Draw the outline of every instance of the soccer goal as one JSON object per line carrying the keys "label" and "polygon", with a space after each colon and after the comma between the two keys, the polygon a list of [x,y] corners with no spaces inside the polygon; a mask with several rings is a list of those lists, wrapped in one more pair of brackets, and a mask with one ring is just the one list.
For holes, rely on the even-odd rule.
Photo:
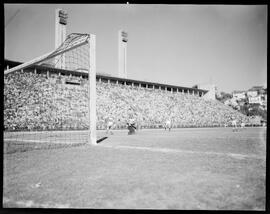
{"label": "soccer goal", "polygon": [[96,144],[97,140],[96,127],[96,64],[95,35],[72,33],[66,39],[58,48],[51,52],[27,62],[7,70],[4,73],[4,142],[31,143],[48,143],[52,144],[56,143],[85,143]]}

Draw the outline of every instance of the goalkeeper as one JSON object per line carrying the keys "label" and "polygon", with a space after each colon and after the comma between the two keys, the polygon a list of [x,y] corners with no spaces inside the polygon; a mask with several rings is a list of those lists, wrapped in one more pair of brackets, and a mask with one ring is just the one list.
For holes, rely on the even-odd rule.
{"label": "goalkeeper", "polygon": [[134,118],[130,118],[127,124],[129,132],[128,131],[128,135],[132,135],[135,134],[136,127],[135,126],[135,119]]}

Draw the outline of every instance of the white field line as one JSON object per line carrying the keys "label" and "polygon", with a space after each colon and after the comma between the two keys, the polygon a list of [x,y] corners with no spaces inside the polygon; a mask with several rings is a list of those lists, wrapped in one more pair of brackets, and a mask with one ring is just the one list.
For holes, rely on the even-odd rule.
{"label": "white field line", "polygon": [[3,140],[6,141],[10,141],[25,142],[34,142],[45,143],[49,143],[50,141],[35,140],[27,140],[19,139],[11,138],[7,138]]}
{"label": "white field line", "polygon": [[248,155],[233,153],[229,153],[211,152],[202,152],[198,151],[182,150],[177,149],[159,148],[142,147],[134,146],[115,146],[103,145],[99,145],[103,147],[104,147],[120,149],[131,149],[144,150],[154,152],[174,153],[179,153],[196,154],[200,154],[213,155],[224,156],[228,156],[239,159],[249,158],[258,159],[264,159],[266,158],[261,156],[255,155]]}
{"label": "white field line", "polygon": [[35,202],[31,200],[21,201],[14,201],[10,199],[6,198],[3,198],[3,206],[5,209],[6,204],[11,203],[16,204],[18,207],[23,208],[68,208],[70,207],[69,204],[65,204],[51,203],[45,203],[41,204],[39,203],[35,203]]}
{"label": "white field line", "polygon": [[[55,134],[59,133],[63,134],[68,133],[66,134],[73,133],[85,133],[87,135],[89,131],[89,130],[58,130],[56,131],[24,131],[4,132],[4,134],[15,135],[28,135],[45,134]],[[129,130],[125,129],[115,130],[113,128],[113,131],[120,132],[126,132]],[[106,133],[106,130],[97,130],[97,133]],[[154,130],[156,129],[152,129],[150,130]],[[144,129],[147,130],[149,129]]]}
{"label": "white field line", "polygon": [[[11,138],[7,138],[3,140],[6,141],[10,141],[15,142],[13,141],[19,142],[23,142],[32,143],[30,142],[39,143],[48,143],[63,144],[71,144],[74,142],[68,141],[57,141],[51,140],[53,141],[38,140],[29,140],[31,139],[27,140],[17,139]],[[80,142],[76,142],[73,144],[82,143]]]}
{"label": "white field line", "polygon": [[78,131],[74,130],[71,130],[67,131],[30,131],[14,132],[5,132],[6,134],[15,135],[29,135],[44,134],[49,134],[64,133],[85,133],[89,132],[86,130],[82,130]]}

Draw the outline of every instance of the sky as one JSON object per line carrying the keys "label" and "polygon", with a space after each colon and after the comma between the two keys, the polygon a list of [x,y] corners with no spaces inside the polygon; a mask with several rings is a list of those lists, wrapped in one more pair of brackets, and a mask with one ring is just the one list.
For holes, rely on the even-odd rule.
{"label": "sky", "polygon": [[140,80],[189,87],[199,84],[213,83],[217,86],[218,90],[230,93],[234,90],[247,90],[254,86],[266,86],[267,72],[267,5],[168,5],[164,4],[152,5],[117,4],[4,4],[5,30],[5,59],[24,62],[54,50],[55,28],[55,9],[60,8],[66,10],[68,14],[67,34],[72,33],[87,33],[96,35],[96,72],[118,77],[118,31],[122,29],[128,32],[127,57],[127,74],[129,79]]}

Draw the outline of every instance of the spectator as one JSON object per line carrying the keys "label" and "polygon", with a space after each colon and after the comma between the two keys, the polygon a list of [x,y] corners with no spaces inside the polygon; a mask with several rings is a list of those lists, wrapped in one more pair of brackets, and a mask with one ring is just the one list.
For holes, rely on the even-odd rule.
{"label": "spectator", "polygon": [[[126,119],[132,114],[140,127],[150,128],[153,127],[162,127],[164,121],[171,116],[173,119],[173,127],[187,127],[224,126],[230,123],[230,117],[234,117],[240,123],[248,124],[250,118],[217,101],[211,100],[206,101],[200,97],[182,93],[171,93],[163,90],[138,87],[133,87],[129,85],[115,84],[101,82],[97,82],[97,128],[102,129],[107,129],[106,118],[110,117],[114,122],[115,127],[120,128],[126,128]],[[5,130],[51,130],[74,129],[87,129],[89,126],[89,107],[88,84],[79,77],[72,77],[82,82],[82,85],[69,85],[64,83],[66,79],[71,77],[61,76],[57,76],[41,74],[36,74],[29,72],[16,72],[5,76],[4,81],[4,124]]]}

